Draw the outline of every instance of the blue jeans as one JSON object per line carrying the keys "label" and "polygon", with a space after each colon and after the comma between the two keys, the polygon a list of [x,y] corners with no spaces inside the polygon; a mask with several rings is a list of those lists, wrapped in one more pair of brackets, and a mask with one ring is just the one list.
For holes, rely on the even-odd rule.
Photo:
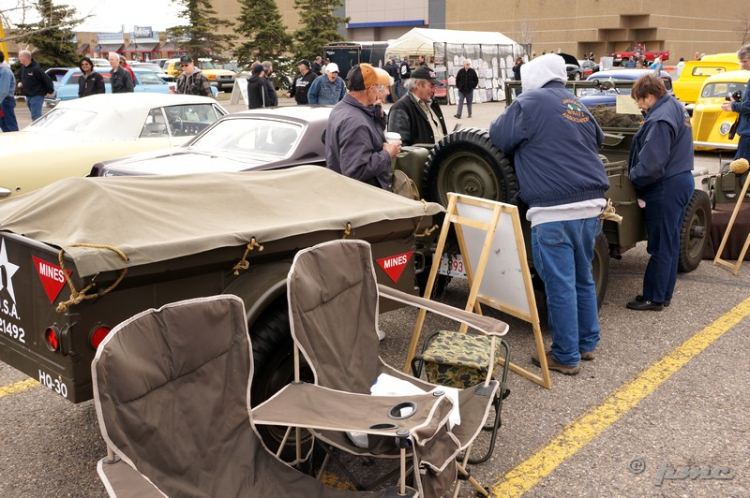
{"label": "blue jeans", "polygon": [[579,365],[581,351],[593,351],[598,345],[600,334],[595,284],[592,274],[592,262],[594,254],[595,239],[601,231],[601,222],[597,217],[577,220],[544,223],[535,226],[531,229],[533,257],[536,271],[544,283],[547,301],[548,319],[551,332],[553,357],[556,362],[569,366]]}
{"label": "blue jeans", "polygon": [[650,257],[644,277],[642,294],[644,299],[657,303],[672,299],[678,268],[680,245],[680,234],[685,210],[693,194],[695,183],[691,172],[687,171],[660,181],[641,193],[645,202],[645,218],[648,238],[647,251]]}
{"label": "blue jeans", "polygon": [[44,99],[44,95],[38,95],[34,96],[26,96],[26,102],[28,107],[30,111],[31,117],[32,122],[41,117],[42,113],[42,107]]}
{"label": "blue jeans", "polygon": [[461,118],[463,107],[463,100],[466,99],[467,111],[470,118],[472,114],[473,92],[468,92],[470,93],[465,94],[459,91],[458,94],[458,102],[457,115]]}
{"label": "blue jeans", "polygon": [[17,120],[15,114],[15,99],[13,96],[9,96],[4,99],[0,105],[0,107],[4,116],[0,120],[0,129],[3,132],[11,132],[19,130]]}
{"label": "blue jeans", "polygon": [[734,159],[746,158],[750,162],[750,135],[739,135],[738,147]]}

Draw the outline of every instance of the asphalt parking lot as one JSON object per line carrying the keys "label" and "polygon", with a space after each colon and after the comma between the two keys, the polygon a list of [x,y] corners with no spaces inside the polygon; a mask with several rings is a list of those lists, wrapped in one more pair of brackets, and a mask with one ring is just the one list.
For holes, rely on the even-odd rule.
{"label": "asphalt parking lot", "polygon": [[[750,496],[750,385],[745,379],[750,343],[750,265],[744,265],[737,277],[705,260],[694,273],[680,274],[673,303],[661,313],[625,310],[625,303],[638,293],[647,258],[643,242],[618,260],[612,260],[607,294],[600,315],[602,338],[596,361],[584,363],[581,374],[572,378],[552,372],[553,390],[547,390],[510,373],[511,394],[503,406],[503,424],[492,460],[473,468],[474,477],[491,488],[495,496],[738,496]],[[92,497],[107,496],[95,470],[96,461],[105,455],[92,401],[74,406],[6,365],[0,363],[0,441],[0,497]],[[381,326],[387,333],[383,353],[392,364],[401,365],[412,332],[414,311],[400,310],[382,315]],[[530,325],[489,310],[485,312],[507,321],[513,362],[533,370],[530,360],[533,343]],[[502,109],[502,103],[477,104],[471,120],[460,120],[462,126],[486,127]],[[453,280],[442,299],[462,308],[469,294],[464,280]],[[696,154],[696,166],[718,169],[718,155],[706,153]],[[452,116],[456,107],[448,106],[444,112],[451,127],[460,122]],[[18,102],[19,121],[28,123],[28,111]],[[441,320],[430,319],[427,327],[447,327]],[[474,496],[469,487],[464,485],[462,496]]]}

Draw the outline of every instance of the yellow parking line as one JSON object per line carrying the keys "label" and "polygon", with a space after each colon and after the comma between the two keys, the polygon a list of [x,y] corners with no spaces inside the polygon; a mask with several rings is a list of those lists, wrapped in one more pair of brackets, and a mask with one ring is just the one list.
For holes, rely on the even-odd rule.
{"label": "yellow parking line", "polygon": [[31,378],[11,384],[6,386],[0,387],[0,398],[10,395],[15,394],[39,385],[39,382]]}
{"label": "yellow parking line", "polygon": [[492,493],[496,496],[520,496],[538,483],[560,465],[609,427],[695,357],[750,314],[750,298],[748,298],[693,336],[633,379],[616,390],[601,403],[573,421],[549,444],[530,458],[509,472],[493,486]]}

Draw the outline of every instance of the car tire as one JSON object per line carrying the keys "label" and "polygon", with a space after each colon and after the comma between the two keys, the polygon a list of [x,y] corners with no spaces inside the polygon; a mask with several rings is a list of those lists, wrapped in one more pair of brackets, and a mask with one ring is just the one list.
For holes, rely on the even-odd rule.
{"label": "car tire", "polygon": [[680,234],[680,243],[678,271],[682,273],[690,272],[696,269],[702,260],[710,234],[711,216],[711,201],[709,196],[704,190],[695,190],[691,199],[686,208]]}
{"label": "car tire", "polygon": [[[286,299],[279,299],[270,305],[253,324],[250,330],[250,336],[252,341],[254,374],[251,389],[251,405],[256,406],[268,399],[294,379],[293,345]],[[263,425],[256,428],[270,450],[276,452],[287,428]],[[295,447],[294,436],[292,433],[280,457],[286,461],[293,461],[295,457]],[[313,383],[313,375],[302,356],[300,356],[301,366],[301,380]],[[312,442],[309,434],[303,431],[303,455],[307,453]]]}
{"label": "car tire", "polygon": [[581,79],[581,73],[579,72],[575,72],[574,75],[574,81],[580,81]]}
{"label": "car tire", "polygon": [[423,192],[427,193],[429,200],[447,206],[449,192],[453,192],[503,202],[510,202],[519,190],[518,180],[509,159],[491,142],[488,131],[475,128],[467,128],[448,135],[438,142],[429,154],[425,169]]}

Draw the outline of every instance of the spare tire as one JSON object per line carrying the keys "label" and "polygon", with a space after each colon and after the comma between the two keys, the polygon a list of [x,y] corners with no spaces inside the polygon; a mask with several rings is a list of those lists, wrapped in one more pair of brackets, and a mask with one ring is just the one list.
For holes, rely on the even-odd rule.
{"label": "spare tire", "polygon": [[473,196],[503,202],[510,202],[519,190],[518,180],[509,159],[491,142],[488,131],[474,128],[460,130],[445,137],[436,144],[429,154],[425,170],[423,192],[427,192],[428,200],[447,206],[449,192]]}

